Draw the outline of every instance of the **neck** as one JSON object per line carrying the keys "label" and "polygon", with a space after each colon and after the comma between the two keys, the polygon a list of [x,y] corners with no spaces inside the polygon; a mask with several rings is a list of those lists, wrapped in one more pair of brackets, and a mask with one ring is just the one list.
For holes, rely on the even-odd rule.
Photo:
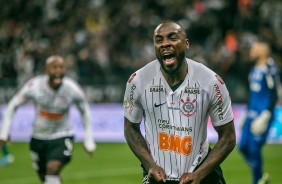
{"label": "neck", "polygon": [[54,91],[57,91],[58,90],[60,86],[57,87],[53,85],[51,81],[49,80],[48,79],[48,83],[49,87]]}
{"label": "neck", "polygon": [[259,58],[256,62],[256,66],[263,66],[267,64],[268,58],[269,57],[261,57],[263,58]]}
{"label": "neck", "polygon": [[188,67],[187,62],[183,62],[183,66],[181,67],[180,67],[179,71],[176,72],[172,74],[170,74],[166,73],[161,67],[161,71],[163,75],[167,82],[171,87],[179,83],[179,82],[184,80],[188,72]]}

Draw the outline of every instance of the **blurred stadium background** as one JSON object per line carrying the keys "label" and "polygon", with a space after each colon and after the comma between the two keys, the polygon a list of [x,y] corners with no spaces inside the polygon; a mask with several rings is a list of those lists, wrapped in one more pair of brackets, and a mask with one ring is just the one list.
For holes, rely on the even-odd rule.
{"label": "blurred stadium background", "polygon": [[[60,54],[67,60],[67,75],[78,81],[85,91],[93,109],[94,127],[99,145],[96,156],[90,161],[84,154],[82,147],[78,141],[73,162],[64,170],[65,183],[73,183],[86,184],[90,183],[119,184],[140,183],[141,175],[139,164],[124,142],[122,131],[122,113],[121,106],[126,82],[131,73],[155,58],[152,40],[152,34],[155,27],[161,20],[170,19],[180,22],[187,31],[191,46],[188,52],[189,57],[203,63],[218,73],[224,80],[229,90],[234,106],[234,110],[236,117],[236,125],[242,119],[245,106],[248,99],[248,86],[247,77],[250,66],[248,55],[249,44],[260,37],[270,43],[272,54],[278,65],[282,67],[282,0],[232,0],[228,1],[220,0],[192,0],[188,1],[176,0],[119,0],[8,0],[0,0],[0,117],[7,102],[24,83],[33,76],[43,73],[45,59],[52,54]],[[10,148],[16,157],[16,163],[6,168],[0,168],[0,183],[6,184],[15,183],[37,183],[37,179],[30,166],[27,142],[32,114],[31,106],[20,108],[13,124],[12,141]],[[273,139],[269,142],[274,143],[265,147],[266,165],[273,179],[272,183],[281,183],[282,176],[277,172],[281,170],[282,160],[281,155],[281,146],[282,116],[282,108],[278,105],[276,123],[272,133]],[[250,183],[249,171],[236,149],[223,165],[226,171],[228,184]],[[78,116],[73,117],[77,131],[79,141],[81,135]],[[102,110],[110,106],[111,112]],[[101,116],[95,117],[95,112]],[[23,119],[21,113],[25,115]]]}

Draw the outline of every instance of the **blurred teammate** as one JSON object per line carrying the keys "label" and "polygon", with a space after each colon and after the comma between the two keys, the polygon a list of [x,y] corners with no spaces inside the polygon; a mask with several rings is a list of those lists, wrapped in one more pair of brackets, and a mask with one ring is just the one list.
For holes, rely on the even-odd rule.
{"label": "blurred teammate", "polygon": [[273,119],[274,110],[278,97],[277,89],[279,82],[279,76],[278,69],[273,59],[269,55],[270,52],[269,47],[266,43],[262,42],[255,42],[252,46],[250,50],[250,58],[255,61],[255,65],[250,72],[249,77],[249,88],[250,86],[248,109],[247,116],[244,123],[242,127],[242,134],[241,139],[239,145],[240,150],[246,160],[252,171],[253,184],[260,184],[267,183],[269,179],[267,174],[263,175],[262,158],[262,148],[266,141],[270,126]]}
{"label": "blurred teammate", "polygon": [[[235,145],[235,133],[234,129],[233,116],[229,94],[223,81],[218,75],[203,65],[185,57],[186,51],[189,47],[189,43],[184,30],[178,23],[169,21],[161,24],[155,29],[153,38],[157,59],[151,62],[139,70],[131,76],[127,83],[124,99],[124,124],[125,128],[124,133],[128,144],[133,152],[141,162],[144,170],[143,184],[148,183],[152,184],[157,183],[170,183],[217,184],[225,182],[220,165],[223,161],[233,149]],[[207,125],[209,115],[213,125],[218,134],[218,140],[212,150],[210,150],[207,138]],[[140,127],[142,116],[144,119],[145,133],[145,137],[141,134]]]}
{"label": "blurred teammate", "polygon": [[0,145],[4,143],[7,140],[12,119],[15,109],[21,104],[29,100],[34,103],[36,111],[36,118],[33,124],[33,130],[30,145],[30,151],[34,169],[37,171],[41,181],[45,184],[60,184],[61,182],[60,173],[64,166],[70,162],[72,156],[74,133],[71,124],[68,120],[68,113],[72,104],[76,104],[82,115],[85,131],[84,145],[86,152],[90,155],[97,148],[92,134],[90,110],[85,96],[79,85],[69,78],[64,77],[65,72],[64,67],[64,59],[56,55],[52,55],[46,61],[46,71],[47,75],[43,75],[35,77],[28,81],[23,87],[11,100],[8,105],[2,125],[0,133]]}

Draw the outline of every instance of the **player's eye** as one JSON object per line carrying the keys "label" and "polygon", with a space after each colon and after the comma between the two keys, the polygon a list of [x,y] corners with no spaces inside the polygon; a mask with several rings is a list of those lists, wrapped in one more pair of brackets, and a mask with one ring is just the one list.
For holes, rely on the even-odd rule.
{"label": "player's eye", "polygon": [[171,35],[170,40],[174,41],[178,40],[178,37],[176,36],[172,36]]}
{"label": "player's eye", "polygon": [[160,37],[155,37],[155,43],[161,43],[163,39]]}

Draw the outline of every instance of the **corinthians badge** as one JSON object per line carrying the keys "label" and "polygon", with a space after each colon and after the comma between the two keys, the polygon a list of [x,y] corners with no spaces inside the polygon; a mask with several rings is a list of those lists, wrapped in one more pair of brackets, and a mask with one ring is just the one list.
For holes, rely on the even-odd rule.
{"label": "corinthians badge", "polygon": [[180,110],[181,114],[188,117],[193,116],[196,112],[196,101],[197,103],[196,99],[191,100],[190,97],[187,97],[186,100],[181,99],[180,101],[181,103]]}

